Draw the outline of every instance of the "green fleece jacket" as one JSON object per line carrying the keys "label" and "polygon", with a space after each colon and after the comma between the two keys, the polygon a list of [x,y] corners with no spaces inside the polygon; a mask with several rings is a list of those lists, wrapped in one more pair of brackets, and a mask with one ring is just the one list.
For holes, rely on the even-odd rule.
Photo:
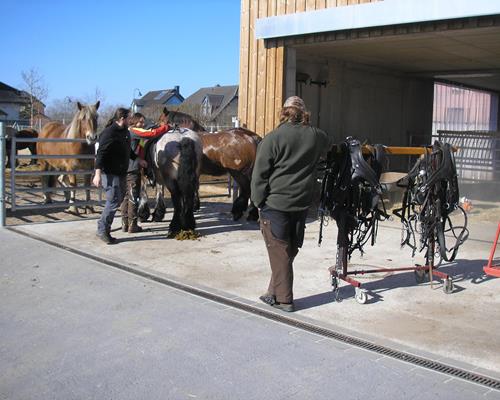
{"label": "green fleece jacket", "polygon": [[258,147],[251,183],[251,199],[259,208],[266,204],[270,207],[282,211],[299,211],[307,209],[311,204],[313,195],[314,183],[316,176],[316,169],[319,158],[329,150],[334,143],[333,137],[320,129],[309,126],[297,125],[288,122],[282,124],[263,138]]}

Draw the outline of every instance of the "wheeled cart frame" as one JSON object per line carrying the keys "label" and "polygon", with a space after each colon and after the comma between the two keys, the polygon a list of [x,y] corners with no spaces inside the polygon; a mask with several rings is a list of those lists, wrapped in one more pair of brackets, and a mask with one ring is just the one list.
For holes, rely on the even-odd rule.
{"label": "wheeled cart frame", "polygon": [[493,264],[493,262],[497,245],[500,234],[500,222],[499,222],[494,242],[493,242],[488,261],[487,265],[483,267],[484,272],[488,275],[498,277],[500,277],[500,265],[496,264],[497,265]]}
{"label": "wheeled cart frame", "polygon": [[355,298],[358,303],[363,304],[367,303],[368,297],[366,289],[362,288],[362,284],[358,281],[350,277],[350,275],[362,275],[370,273],[399,272],[397,271],[414,271],[415,276],[417,283],[422,283],[428,280],[432,283],[436,277],[442,280],[444,293],[448,294],[453,292],[454,287],[452,278],[447,274],[440,271],[434,266],[434,255],[435,247],[434,242],[431,242],[426,255],[426,261],[425,265],[416,265],[413,267],[387,268],[363,270],[358,270],[348,271],[347,247],[338,247],[336,265],[329,268],[331,276],[333,292],[336,300],[340,300],[339,295],[339,280],[345,281],[355,288]]}
{"label": "wheeled cart frame", "polygon": [[[453,280],[449,275],[438,270],[435,264],[436,236],[437,231],[434,228],[432,236],[428,239],[426,256],[425,257],[425,265],[416,265],[412,267],[388,268],[348,271],[348,252],[349,236],[345,223],[337,221],[338,231],[336,264],[329,268],[331,276],[333,290],[335,294],[335,298],[339,301],[339,284],[341,280],[346,282],[355,288],[355,298],[358,303],[365,304],[368,298],[366,289],[362,288],[362,284],[351,276],[368,274],[369,273],[379,273],[403,271],[414,271],[415,277],[418,284],[428,280],[431,284],[437,278],[443,282],[443,291],[447,294],[452,293],[454,289]],[[433,150],[427,147],[385,147],[386,154],[403,155],[420,155],[429,153]],[[370,151],[367,146],[363,146],[363,152]],[[500,230],[500,225],[497,234],[497,241]],[[452,151],[457,151],[457,148],[452,148]]]}

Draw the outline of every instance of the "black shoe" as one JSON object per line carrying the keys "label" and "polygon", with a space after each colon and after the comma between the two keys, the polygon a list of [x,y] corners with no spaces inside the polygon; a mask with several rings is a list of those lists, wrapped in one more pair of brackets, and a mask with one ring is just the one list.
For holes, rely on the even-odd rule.
{"label": "black shoe", "polygon": [[273,295],[266,294],[259,297],[259,299],[265,303],[271,306],[287,312],[291,312],[295,311],[294,304],[292,303],[281,303],[276,301],[276,297]]}
{"label": "black shoe", "polygon": [[114,244],[117,242],[116,238],[113,237],[107,232],[103,233],[97,233],[96,236],[101,240],[107,244],[109,245]]}
{"label": "black shoe", "polygon": [[139,233],[143,231],[142,227],[138,226],[137,223],[135,224],[131,224],[128,228],[128,233]]}
{"label": "black shoe", "polygon": [[263,302],[271,306],[272,306],[276,303],[276,299],[274,295],[265,294],[259,297],[259,299]]}

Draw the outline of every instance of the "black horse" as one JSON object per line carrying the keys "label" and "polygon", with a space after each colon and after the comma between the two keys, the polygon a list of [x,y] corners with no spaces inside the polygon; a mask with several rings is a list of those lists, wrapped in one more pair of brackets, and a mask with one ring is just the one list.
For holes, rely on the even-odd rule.
{"label": "black horse", "polygon": [[[11,162],[12,137],[16,137],[16,139],[29,139],[38,138],[38,133],[35,129],[29,128],[18,131],[14,128],[10,127],[6,127],[6,156],[7,154],[6,166],[9,167]],[[32,155],[37,155],[36,146],[36,142],[30,142],[16,141],[15,155],[19,150],[28,149]],[[31,159],[30,165],[38,164],[36,159]],[[19,163],[16,157],[15,166],[18,166]]]}
{"label": "black horse", "polygon": [[[153,169],[155,179],[157,184],[167,187],[170,193],[174,209],[174,213],[169,228],[169,236],[175,236],[181,231],[195,230],[195,223],[194,212],[196,204],[202,153],[202,145],[198,134],[192,130],[179,128],[172,130],[150,144],[147,148],[146,158]],[[157,193],[157,203],[163,203],[162,193],[160,189]]]}

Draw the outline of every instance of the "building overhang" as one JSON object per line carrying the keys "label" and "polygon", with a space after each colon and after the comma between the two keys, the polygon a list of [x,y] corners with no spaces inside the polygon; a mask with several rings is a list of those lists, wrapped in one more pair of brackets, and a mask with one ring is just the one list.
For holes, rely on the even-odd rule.
{"label": "building overhang", "polygon": [[327,32],[378,27],[384,26],[476,17],[500,14],[500,1],[496,0],[385,0],[376,2],[345,6],[341,6],[317,10],[257,19],[255,26],[255,39],[267,39]]}

